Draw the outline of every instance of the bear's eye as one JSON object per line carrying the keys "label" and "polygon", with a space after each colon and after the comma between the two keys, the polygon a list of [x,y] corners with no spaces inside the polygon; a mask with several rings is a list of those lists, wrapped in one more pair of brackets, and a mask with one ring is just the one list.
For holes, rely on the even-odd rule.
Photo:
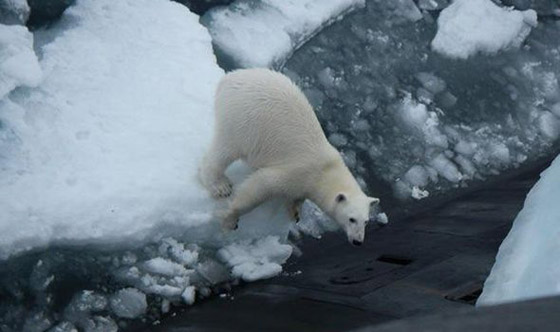
{"label": "bear's eye", "polygon": [[350,218],[349,221],[351,223],[356,223],[356,219],[352,218]]}

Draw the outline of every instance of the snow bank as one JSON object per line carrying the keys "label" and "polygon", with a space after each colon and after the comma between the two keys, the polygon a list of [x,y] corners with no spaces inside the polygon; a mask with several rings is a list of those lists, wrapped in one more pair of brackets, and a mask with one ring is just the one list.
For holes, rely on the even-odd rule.
{"label": "snow bank", "polygon": [[556,295],[560,294],[560,247],[559,243],[560,235],[560,207],[558,203],[560,196],[560,157],[557,157],[548,169],[541,174],[541,178],[531,190],[527,197],[523,208],[516,218],[511,230],[501,245],[493,268],[485,283],[483,291],[476,305],[489,305],[538,297]]}
{"label": "snow bank", "polygon": [[[287,234],[286,216],[278,213],[277,204],[272,201],[241,220],[240,230],[228,235],[222,234],[212,214],[225,203],[212,200],[196,179],[197,167],[205,147],[211,137],[213,123],[212,100],[215,87],[223,72],[216,64],[207,30],[199,24],[198,17],[179,4],[162,0],[80,0],[66,11],[59,23],[40,35],[41,64],[45,79],[37,88],[14,91],[0,106],[0,259],[27,250],[54,244],[87,244],[133,246],[171,235],[198,242],[213,243],[217,246],[242,238],[252,238],[268,234]],[[23,49],[33,66],[29,35],[16,28],[21,38],[26,38]],[[238,165],[230,170],[235,183],[249,172]],[[32,85],[37,75],[20,78],[25,84]]]}
{"label": "snow bank", "polygon": [[11,26],[0,24],[0,100],[15,88],[19,86],[28,86],[33,87],[37,86],[40,82],[42,75],[37,58],[33,50],[33,35],[23,26],[13,25]]}
{"label": "snow bank", "polygon": [[519,47],[529,34],[532,27],[537,26],[537,13],[533,10],[521,11],[499,7],[490,0],[455,0],[451,5],[443,10],[438,19],[438,31],[432,42],[432,49],[448,57],[464,59],[477,53],[493,54],[501,50],[513,47]]}
{"label": "snow bank", "polygon": [[271,67],[280,66],[293,50],[297,48],[321,28],[354,8],[365,5],[365,0],[288,0],[282,1],[264,0],[260,2],[245,0],[239,0],[227,7],[221,7],[211,10],[203,16],[202,21],[208,28],[218,49],[238,67]]}

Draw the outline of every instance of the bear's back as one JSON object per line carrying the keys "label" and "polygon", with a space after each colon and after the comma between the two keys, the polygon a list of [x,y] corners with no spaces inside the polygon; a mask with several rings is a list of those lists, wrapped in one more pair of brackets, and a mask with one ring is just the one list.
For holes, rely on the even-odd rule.
{"label": "bear's back", "polygon": [[323,148],[327,142],[321,127],[313,110],[306,97],[296,85],[288,78],[282,74],[266,69],[245,69],[232,72],[226,75],[219,84],[216,96],[216,129],[232,139],[232,143],[242,150],[241,153],[249,163],[256,167],[277,162],[277,158],[287,159],[291,157],[300,158],[310,155]]}

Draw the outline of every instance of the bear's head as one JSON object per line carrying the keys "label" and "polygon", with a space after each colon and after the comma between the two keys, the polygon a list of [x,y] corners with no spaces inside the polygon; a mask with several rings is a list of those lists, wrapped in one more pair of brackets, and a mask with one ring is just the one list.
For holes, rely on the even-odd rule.
{"label": "bear's head", "polygon": [[365,233],[365,228],[371,220],[371,213],[380,202],[379,198],[369,197],[362,193],[351,195],[347,193],[338,193],[334,199],[334,204],[331,212],[331,216],[340,226],[345,232],[350,243],[356,246],[363,244]]}

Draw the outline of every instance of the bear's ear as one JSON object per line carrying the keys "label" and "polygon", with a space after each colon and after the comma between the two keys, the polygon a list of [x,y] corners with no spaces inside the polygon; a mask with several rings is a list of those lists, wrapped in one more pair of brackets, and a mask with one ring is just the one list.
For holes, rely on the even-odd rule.
{"label": "bear's ear", "polygon": [[340,203],[346,201],[346,199],[347,199],[345,194],[341,193],[337,194],[337,195],[335,199],[336,203]]}
{"label": "bear's ear", "polygon": [[377,204],[381,201],[377,198],[373,197],[369,197],[370,206],[378,205]]}

